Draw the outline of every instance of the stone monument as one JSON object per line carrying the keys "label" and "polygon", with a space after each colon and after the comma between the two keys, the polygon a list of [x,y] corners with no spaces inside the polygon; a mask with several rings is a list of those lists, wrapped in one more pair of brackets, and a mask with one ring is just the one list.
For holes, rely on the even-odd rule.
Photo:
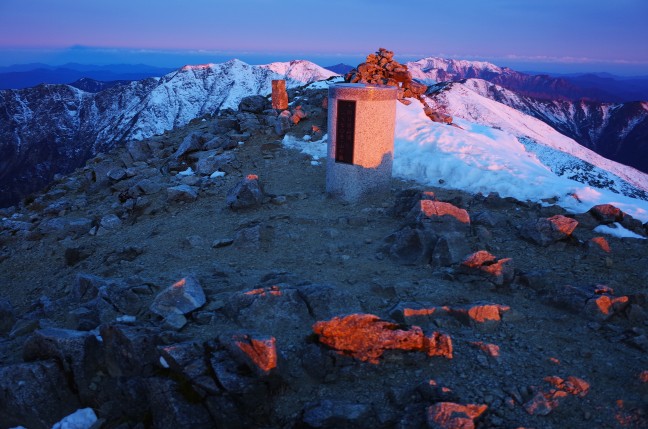
{"label": "stone monument", "polygon": [[288,108],[288,95],[286,89],[286,80],[272,80],[272,109],[284,110]]}
{"label": "stone monument", "polygon": [[355,83],[336,84],[329,88],[328,107],[328,142],[326,184],[326,189],[329,194],[350,202],[354,202],[372,196],[389,193],[391,184],[395,126],[396,101],[398,92],[396,87]]}

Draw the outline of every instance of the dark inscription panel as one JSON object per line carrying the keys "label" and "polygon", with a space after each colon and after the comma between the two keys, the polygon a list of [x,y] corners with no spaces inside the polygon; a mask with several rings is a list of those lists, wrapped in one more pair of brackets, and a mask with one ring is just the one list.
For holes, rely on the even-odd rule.
{"label": "dark inscription panel", "polygon": [[353,164],[355,126],[356,106],[356,101],[342,100],[338,100],[337,109],[336,143],[335,150],[335,161],[343,163]]}

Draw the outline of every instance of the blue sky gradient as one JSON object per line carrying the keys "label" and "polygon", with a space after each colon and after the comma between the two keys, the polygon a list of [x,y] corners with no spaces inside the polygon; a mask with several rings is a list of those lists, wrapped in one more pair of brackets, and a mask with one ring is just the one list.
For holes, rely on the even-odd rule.
{"label": "blue sky gradient", "polygon": [[465,0],[461,2],[418,0],[397,3],[385,0],[230,0],[0,0],[0,66],[20,63],[41,62],[55,65],[70,62],[101,64],[136,63],[173,67],[189,64],[224,61],[236,57],[253,64],[304,58],[327,66],[341,61],[354,65],[379,47],[391,49],[401,61],[431,56],[485,60],[522,70],[555,71],[606,71],[621,74],[648,74],[648,0]]}

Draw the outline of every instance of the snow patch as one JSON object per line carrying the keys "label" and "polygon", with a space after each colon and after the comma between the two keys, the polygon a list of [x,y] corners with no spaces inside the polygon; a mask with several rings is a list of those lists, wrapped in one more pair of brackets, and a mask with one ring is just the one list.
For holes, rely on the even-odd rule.
{"label": "snow patch", "polygon": [[646,238],[631,231],[625,228],[619,223],[614,223],[613,226],[605,225],[601,225],[597,226],[594,230],[596,232],[610,235],[621,238],[625,238],[646,239]]}

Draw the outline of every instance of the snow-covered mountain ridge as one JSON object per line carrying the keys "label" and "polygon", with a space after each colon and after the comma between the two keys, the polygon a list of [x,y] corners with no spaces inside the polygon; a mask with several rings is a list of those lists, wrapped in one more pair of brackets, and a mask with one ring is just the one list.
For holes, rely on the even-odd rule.
{"label": "snow-covered mountain ridge", "polygon": [[186,124],[194,118],[226,108],[236,108],[243,97],[256,94],[266,95],[270,93],[272,79],[285,79],[289,88],[328,78],[336,74],[307,61],[295,61],[262,65],[249,65],[237,59],[225,63],[200,66],[186,66],[159,78],[151,78],[113,87],[97,93],[89,93],[68,85],[42,85],[32,88],[0,91],[0,198],[0,206],[17,202],[20,197],[47,184],[55,174],[69,172],[97,153],[108,150],[118,142],[135,139],[140,140]]}
{"label": "snow-covered mountain ridge", "polygon": [[[572,138],[582,145],[605,157],[634,167],[644,172],[648,171],[648,159],[645,155],[648,150],[648,102],[608,103],[600,103],[591,101],[541,100],[521,95],[497,85],[478,79],[468,79],[462,83],[483,96],[499,102],[541,120],[565,135]],[[438,88],[445,87],[441,84]]]}
{"label": "snow-covered mountain ridge", "polygon": [[[494,89],[495,85],[479,79],[471,79],[463,83],[452,83],[444,86],[442,90],[433,92],[428,96],[429,104],[439,109],[444,109],[452,116],[505,131],[527,142],[535,142],[541,145],[545,157],[549,156],[546,163],[556,174],[574,177],[591,184],[598,181],[605,183],[608,188],[619,193],[648,199],[648,176],[632,168],[607,159],[588,149],[560,133],[545,123],[518,110],[491,99],[483,95]],[[585,164],[578,163],[573,158],[583,161]],[[553,150],[553,155],[548,154],[546,150]],[[584,165],[596,166],[593,170]],[[605,173],[617,176],[616,180]],[[568,155],[570,159],[565,158],[564,154]]]}
{"label": "snow-covered mountain ridge", "polygon": [[500,67],[488,62],[447,59],[434,57],[430,57],[406,64],[412,75],[416,79],[427,84],[432,84],[440,82],[457,81],[470,78],[484,79],[520,94],[540,99],[553,100],[578,100],[585,99],[606,101],[608,100],[619,101],[615,95],[607,92],[591,88],[583,88],[563,78],[552,77],[547,75],[532,75],[516,71],[507,67]]}

